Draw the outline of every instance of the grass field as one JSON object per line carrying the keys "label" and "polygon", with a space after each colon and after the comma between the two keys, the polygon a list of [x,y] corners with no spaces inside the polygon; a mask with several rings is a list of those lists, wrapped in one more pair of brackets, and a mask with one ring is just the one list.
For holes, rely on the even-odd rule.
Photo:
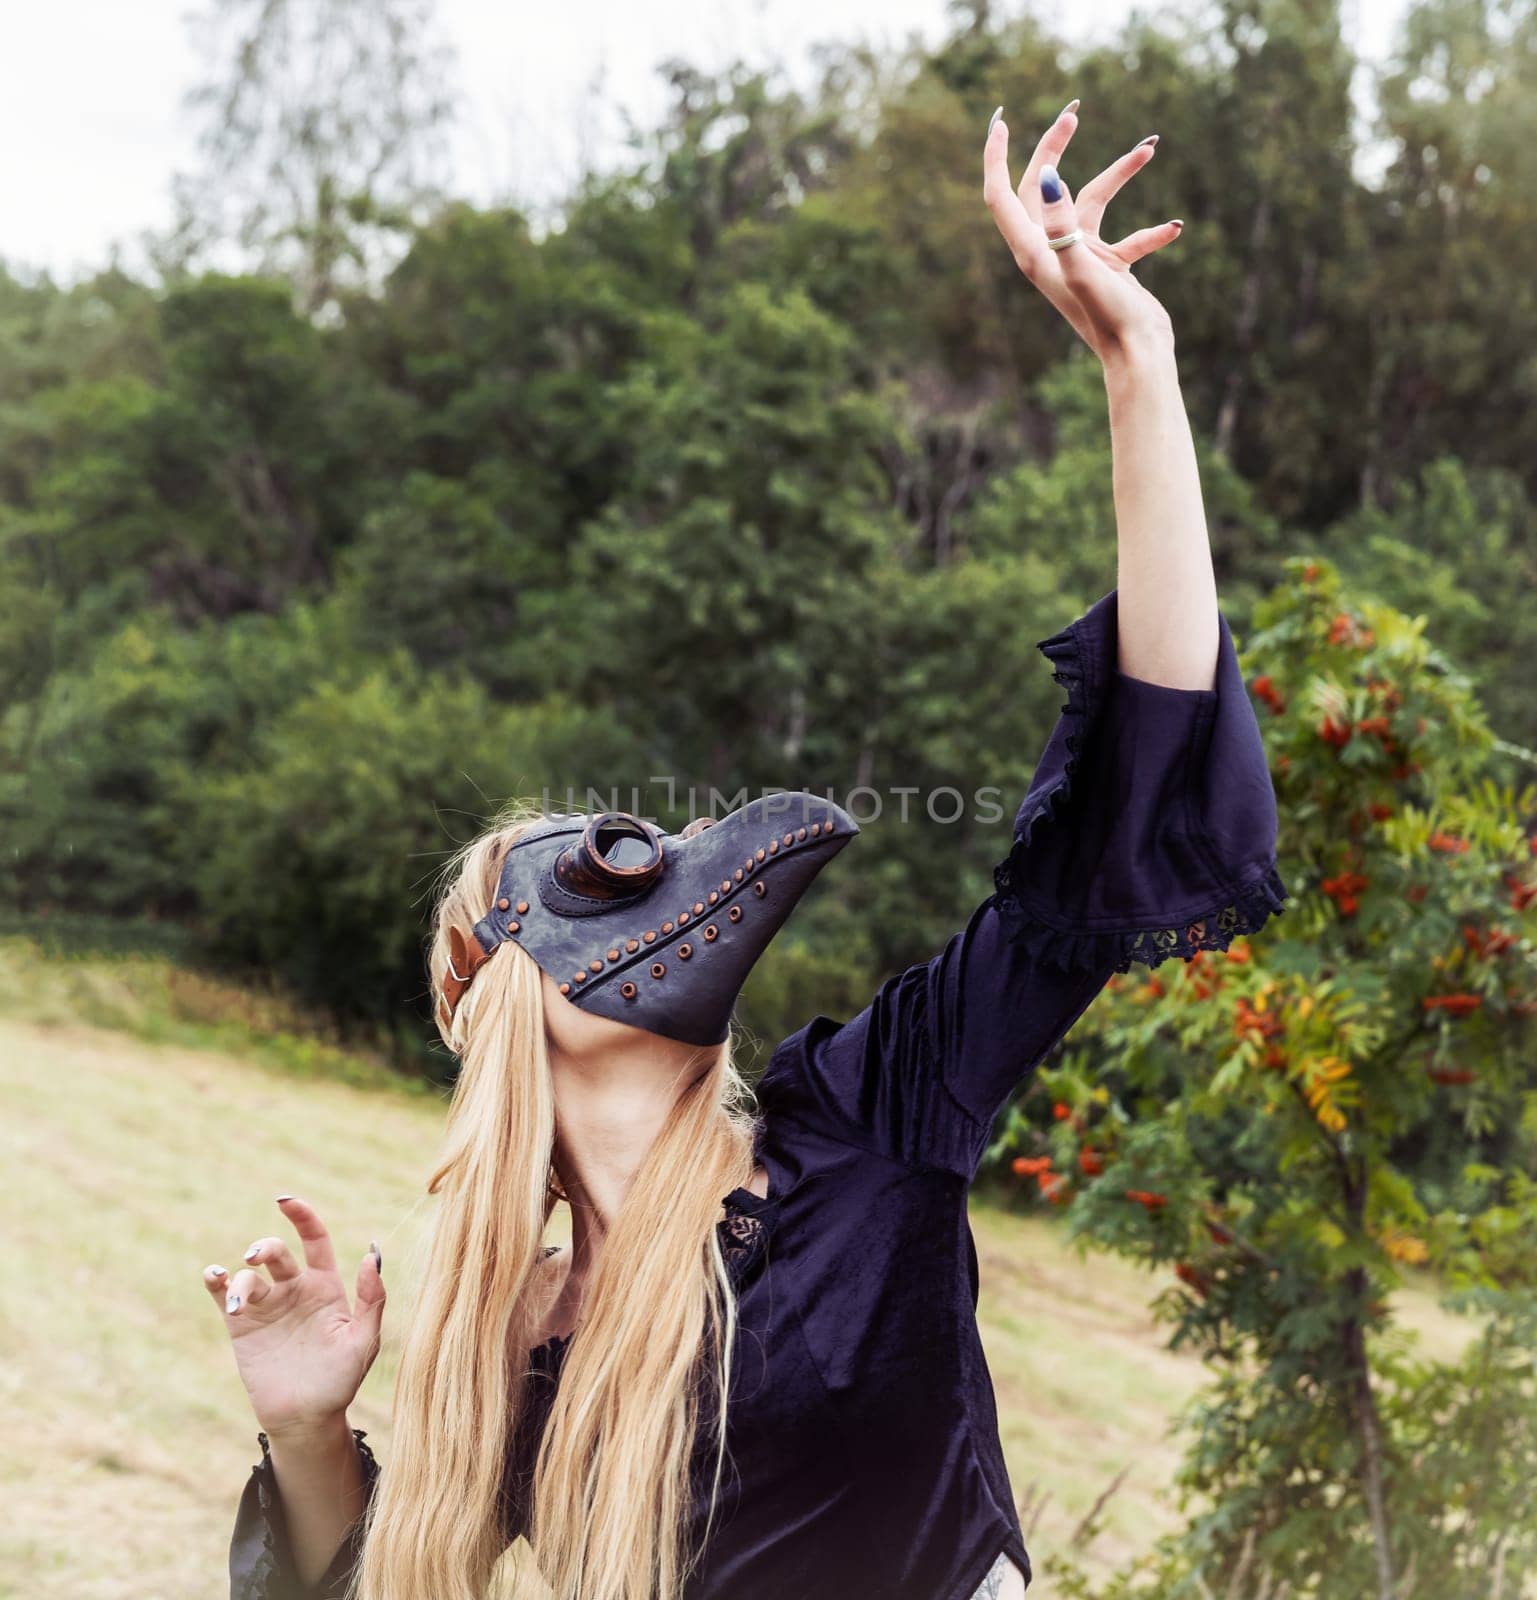
{"label": "grass field", "polygon": [[[301,1035],[254,1024],[248,1002],[155,963],[43,966],[25,941],[0,942],[0,1139],[4,1153],[0,1324],[0,1600],[219,1600],[235,1503],[259,1446],[218,1315],[199,1278],[211,1260],[231,1267],[256,1235],[286,1230],[271,1197],[288,1189],[321,1209],[343,1258],[355,1262],[377,1237],[393,1297],[384,1348],[351,1417],[387,1452],[387,1408],[426,1174],[436,1147],[443,1097],[392,1087],[387,1074],[355,1061],[342,1082]],[[1167,1436],[1169,1418],[1202,1381],[1197,1363],[1168,1352],[1145,1306],[1162,1282],[1113,1259],[1077,1257],[1048,1223],[978,1203],[972,1209],[982,1273],[981,1315],[1015,1489],[1025,1500],[1033,1554],[1061,1547],[1116,1474],[1131,1468],[1083,1559],[1102,1570],[1142,1548],[1173,1519],[1163,1497],[1179,1453]],[[1424,1293],[1409,1293],[1404,1310],[1434,1348],[1455,1346],[1466,1333]]]}

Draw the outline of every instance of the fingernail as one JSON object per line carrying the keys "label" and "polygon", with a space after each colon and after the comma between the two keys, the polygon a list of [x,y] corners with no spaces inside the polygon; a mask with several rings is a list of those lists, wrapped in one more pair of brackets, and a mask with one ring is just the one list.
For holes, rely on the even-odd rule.
{"label": "fingernail", "polygon": [[211,1279],[219,1279],[227,1276],[227,1269],[219,1265],[212,1265],[206,1269],[206,1275]]}
{"label": "fingernail", "polygon": [[284,1194],[276,1197],[276,1203],[282,1204],[292,1199],[294,1197],[289,1194]]}
{"label": "fingernail", "polygon": [[1182,219],[1173,219],[1172,224],[1174,227],[1182,229],[1185,224]]}
{"label": "fingernail", "polygon": [[371,1248],[375,1257],[376,1265],[376,1271],[382,1275],[382,1255],[376,1241],[371,1241]]}
{"label": "fingernail", "polygon": [[1070,113],[1075,112],[1080,103],[1080,98],[1073,98],[1063,109],[1059,114],[1059,118]]}
{"label": "fingernail", "polygon": [[987,133],[989,137],[1002,114],[1003,106],[999,105],[992,114],[988,126]]}
{"label": "fingernail", "polygon": [[232,1293],[227,1296],[226,1303],[226,1310],[227,1314],[233,1314],[237,1312],[241,1303],[241,1299],[239,1295]]}
{"label": "fingernail", "polygon": [[1040,186],[1042,198],[1050,203],[1062,199],[1063,189],[1056,168],[1049,163],[1042,167],[1040,174]]}
{"label": "fingernail", "polygon": [[252,1261],[259,1252],[261,1244],[257,1243],[251,1246],[244,1254],[243,1259],[248,1262]]}
{"label": "fingernail", "polygon": [[1144,145],[1156,145],[1159,139],[1160,135],[1154,132],[1138,142],[1137,149]]}

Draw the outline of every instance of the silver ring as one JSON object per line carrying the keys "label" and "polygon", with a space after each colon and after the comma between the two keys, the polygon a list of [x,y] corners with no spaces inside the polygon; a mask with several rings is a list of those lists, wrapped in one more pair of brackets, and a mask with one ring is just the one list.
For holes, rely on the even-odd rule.
{"label": "silver ring", "polygon": [[1081,229],[1075,228],[1071,233],[1056,239],[1048,237],[1046,242],[1052,250],[1057,251],[1067,248],[1079,242],[1082,236]]}

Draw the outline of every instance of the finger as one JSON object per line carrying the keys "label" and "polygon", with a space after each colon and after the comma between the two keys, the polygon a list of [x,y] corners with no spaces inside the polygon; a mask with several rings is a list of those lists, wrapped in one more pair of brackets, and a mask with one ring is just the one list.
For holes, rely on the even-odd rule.
{"label": "finger", "polygon": [[[1091,325],[1112,309],[1106,298],[1107,280],[1115,274],[1107,263],[1097,260],[1089,237],[1085,234],[1075,242],[1055,251],[1063,280],[1068,290],[1081,304]],[[1049,249],[1051,240],[1066,238],[1081,231],[1072,194],[1054,167],[1048,164],[1041,171],[1041,193],[1044,229]]]}
{"label": "finger", "polygon": [[376,1242],[365,1255],[359,1268],[356,1281],[354,1318],[366,1326],[377,1339],[379,1334],[386,1295],[382,1279],[382,1259]]}
{"label": "finger", "polygon": [[249,1308],[261,1304],[271,1292],[271,1283],[261,1274],[251,1269],[240,1269],[228,1283],[224,1310],[232,1317],[243,1315]]}
{"label": "finger", "polygon": [[1116,255],[1129,264],[1139,260],[1179,238],[1184,224],[1182,220],[1176,219],[1151,227],[1137,230],[1111,246]]}
{"label": "finger", "polygon": [[1141,141],[1098,174],[1080,190],[1076,202],[1080,226],[1099,233],[1101,220],[1109,202],[1133,176],[1152,160],[1159,136],[1154,134]]}
{"label": "finger", "polygon": [[274,1236],[257,1239],[242,1257],[250,1265],[267,1267],[274,1281],[287,1281],[298,1277],[301,1269],[286,1243]]}
{"label": "finger", "polygon": [[330,1237],[315,1211],[305,1201],[291,1195],[277,1197],[277,1202],[283,1213],[293,1225],[301,1240],[306,1265],[318,1271],[336,1271],[336,1259]]}
{"label": "finger", "polygon": [[1039,225],[1042,221],[1042,210],[1039,198],[1039,176],[1043,165],[1058,165],[1078,124],[1076,111],[1080,101],[1076,98],[1066,105],[1038,142],[1020,182],[1018,195],[1028,214]]}
{"label": "finger", "polygon": [[229,1275],[226,1268],[221,1265],[211,1264],[205,1268],[202,1275],[204,1286],[210,1296],[222,1310],[224,1306]]}
{"label": "finger", "polygon": [[[1079,225],[1075,203],[1070,191],[1054,165],[1049,163],[1041,167],[1038,184],[1043,229],[1047,242],[1065,237],[1073,232]],[[1065,258],[1071,251],[1063,250],[1057,252],[1066,276],[1067,269]]]}
{"label": "finger", "polygon": [[1029,274],[1032,264],[1040,261],[1043,248],[1038,230],[1021,204],[1009,178],[1007,159],[1008,145],[1008,126],[996,115],[984,147],[984,177],[983,196],[996,224],[1021,268]]}

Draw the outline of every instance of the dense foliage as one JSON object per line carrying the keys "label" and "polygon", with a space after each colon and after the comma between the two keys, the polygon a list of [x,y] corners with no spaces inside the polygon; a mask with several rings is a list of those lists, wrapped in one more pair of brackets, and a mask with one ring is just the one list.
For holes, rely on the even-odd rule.
{"label": "dense foliage", "polygon": [[[859,1006],[882,974],[930,953],[980,899],[1060,700],[1034,647],[1116,582],[1109,445],[1100,372],[1016,271],[979,199],[986,117],[1001,100],[1020,139],[1081,95],[1072,183],[1156,128],[1159,155],[1113,209],[1125,230],[1176,213],[1189,223],[1178,245],[1140,270],[1173,314],[1222,590],[1271,747],[1292,907],[1249,945],[1116,982],[1000,1129],[995,1162],[1097,1243],[1179,1270],[1167,1315],[1218,1369],[1185,1469],[1191,1524],[1123,1582],[1124,1595],[1513,1596],[1536,1569],[1531,1272],[1520,1245],[1537,1219],[1532,870],[1537,465],[1524,437],[1534,392],[1537,15],[1529,1],[1414,4],[1365,125],[1351,96],[1360,76],[1329,0],[1233,0],[1075,54],[1038,24],[972,1],[941,45],[891,61],[834,49],[815,95],[743,69],[713,79],[675,63],[671,114],[638,145],[633,169],[584,181],[554,227],[453,203],[424,212],[335,192],[358,151],[305,152],[323,192],[264,224],[262,259],[288,277],[201,274],[169,254],[155,283],[111,271],[72,287],[0,270],[0,893],[8,912],[91,930],[143,918],[187,929],[204,959],[274,973],[300,996],[388,1039],[404,1065],[441,1075],[422,963],[423,908],[442,858],[507,797],[599,793],[677,824],[718,796],[774,785],[879,793],[884,808],[754,976],[744,1014],[758,1038]],[[1425,1261],[1482,1295],[1488,1330],[1460,1368],[1420,1363],[1392,1326],[1394,1274]],[[409,125],[383,107],[377,135],[409,170]],[[399,245],[389,272],[370,275],[386,234]]]}

